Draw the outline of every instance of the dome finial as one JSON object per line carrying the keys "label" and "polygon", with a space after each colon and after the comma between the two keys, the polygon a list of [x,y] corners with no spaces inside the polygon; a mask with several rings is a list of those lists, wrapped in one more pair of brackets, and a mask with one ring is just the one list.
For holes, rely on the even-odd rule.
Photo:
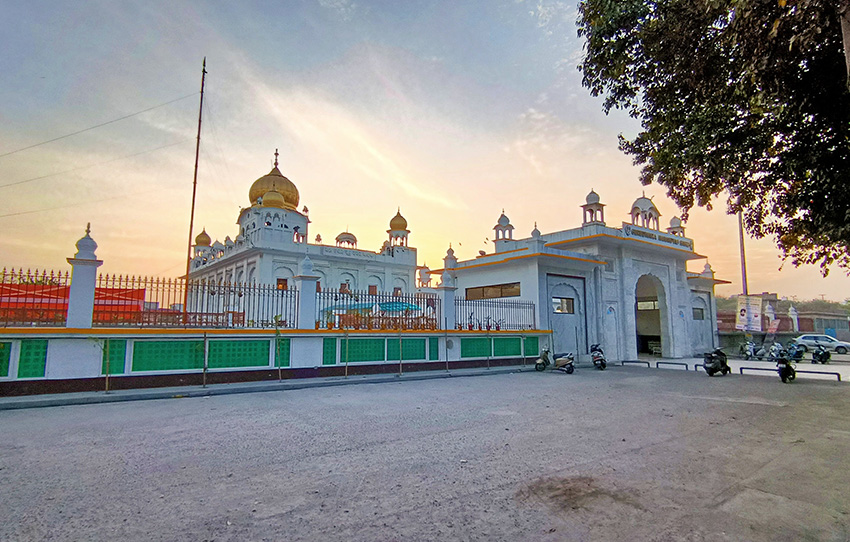
{"label": "dome finial", "polygon": [[276,147],[274,155],[275,157],[274,163],[274,167],[278,167],[278,157],[279,155],[278,150]]}

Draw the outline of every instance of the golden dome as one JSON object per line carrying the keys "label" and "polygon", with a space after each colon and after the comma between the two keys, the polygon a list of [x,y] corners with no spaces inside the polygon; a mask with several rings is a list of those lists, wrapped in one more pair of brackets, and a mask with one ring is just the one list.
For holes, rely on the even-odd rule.
{"label": "golden dome", "polygon": [[266,175],[256,180],[252,185],[249,191],[249,198],[251,205],[256,205],[258,198],[262,197],[267,193],[273,191],[279,193],[283,198],[284,202],[282,208],[290,210],[296,210],[299,202],[299,194],[297,188],[289,179],[282,175],[277,166],[276,166]]}
{"label": "golden dome", "polygon": [[272,190],[273,191],[266,192],[262,197],[262,206],[267,207],[286,208],[286,204],[285,199],[283,195],[276,191]]}
{"label": "golden dome", "polygon": [[390,230],[395,231],[406,231],[408,224],[405,218],[401,215],[399,210],[393,219],[389,222]]}
{"label": "golden dome", "polygon": [[204,229],[201,233],[196,236],[195,241],[195,246],[211,247],[211,237],[206,233]]}

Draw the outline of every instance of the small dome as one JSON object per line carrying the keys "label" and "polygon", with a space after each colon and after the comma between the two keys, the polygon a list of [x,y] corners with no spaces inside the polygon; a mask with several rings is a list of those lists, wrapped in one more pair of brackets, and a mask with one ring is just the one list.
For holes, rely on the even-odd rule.
{"label": "small dome", "polygon": [[95,251],[99,245],[90,237],[90,222],[85,231],[85,236],[78,240],[75,246],[78,250],[74,257],[77,259],[89,259],[93,260],[96,259]]}
{"label": "small dome", "polygon": [[206,233],[204,229],[201,233],[196,236],[195,241],[195,246],[210,247],[211,245],[211,237]]}
{"label": "small dome", "polygon": [[600,198],[598,194],[593,190],[591,190],[591,192],[587,195],[586,200],[586,204],[597,204],[600,202]]}
{"label": "small dome", "polygon": [[296,210],[299,202],[299,194],[297,189],[293,183],[287,178],[283,176],[278,168],[277,155],[276,151],[274,167],[268,174],[256,180],[249,189],[249,200],[252,206],[256,204],[259,197],[263,197],[268,191],[275,191],[282,195],[285,202],[283,208],[290,210]]}
{"label": "small dome", "polygon": [[496,223],[500,226],[508,226],[510,225],[510,221],[508,217],[504,214],[504,210],[503,210],[501,215]]}
{"label": "small dome", "polygon": [[272,190],[273,191],[266,192],[262,197],[262,205],[266,207],[272,207],[284,209],[286,208],[286,203],[285,199],[283,195],[276,191]]}
{"label": "small dome", "polygon": [[400,208],[396,215],[391,220],[389,224],[390,230],[395,231],[403,231],[407,230],[408,223],[404,217],[400,213]]}
{"label": "small dome", "polygon": [[346,243],[357,244],[357,239],[355,235],[351,233],[347,232],[342,232],[336,237],[336,241],[338,244],[342,243]]}
{"label": "small dome", "polygon": [[448,258],[449,257],[453,257],[454,255],[454,251],[450,246],[447,250],[446,254]]}
{"label": "small dome", "polygon": [[642,212],[654,211],[659,217],[660,215],[657,209],[651,199],[644,196],[636,199],[632,206],[632,213],[636,210]]}
{"label": "small dome", "polygon": [[673,228],[677,228],[681,227],[681,220],[677,217],[675,216],[671,218],[670,223],[670,227]]}
{"label": "small dome", "polygon": [[537,227],[537,223],[535,222],[534,228],[531,233],[532,238],[538,239],[541,235],[541,233]]}

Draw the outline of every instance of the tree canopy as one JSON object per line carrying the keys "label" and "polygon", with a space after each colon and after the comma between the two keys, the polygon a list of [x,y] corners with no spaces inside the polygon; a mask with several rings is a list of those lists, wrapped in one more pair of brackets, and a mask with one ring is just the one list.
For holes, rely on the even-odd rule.
{"label": "tree canopy", "polygon": [[620,137],[620,148],[642,167],[640,182],[661,184],[685,215],[695,206],[711,207],[718,197],[726,199],[728,213],[742,211],[747,231],[756,237],[773,236],[784,257],[794,264],[819,264],[825,275],[834,264],[850,273],[850,98],[842,26],[850,0],[583,0],[579,6],[579,35],[586,37],[585,54],[580,65],[584,85],[596,96],[603,96],[606,114],[613,108],[623,109],[641,122],[641,131],[633,138]]}

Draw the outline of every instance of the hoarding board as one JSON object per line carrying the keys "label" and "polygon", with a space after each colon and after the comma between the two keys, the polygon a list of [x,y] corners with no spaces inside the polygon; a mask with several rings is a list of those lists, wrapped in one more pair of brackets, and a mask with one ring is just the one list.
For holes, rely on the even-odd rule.
{"label": "hoarding board", "polygon": [[762,300],[760,296],[742,296],[737,297],[736,329],[750,331],[762,331],[761,320],[761,312]]}

